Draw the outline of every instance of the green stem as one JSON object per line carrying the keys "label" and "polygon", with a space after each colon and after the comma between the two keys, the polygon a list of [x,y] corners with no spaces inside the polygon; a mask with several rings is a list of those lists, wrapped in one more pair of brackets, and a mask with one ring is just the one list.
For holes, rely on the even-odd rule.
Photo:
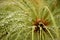
{"label": "green stem", "polygon": [[17,36],[15,40],[17,40],[20,35],[21,32],[29,28],[22,28],[24,29],[20,31]]}
{"label": "green stem", "polygon": [[42,40],[42,36],[41,38],[42,34],[41,33],[42,29],[40,26],[40,40]]}
{"label": "green stem", "polygon": [[25,40],[27,40],[28,35],[32,32],[31,31],[29,32],[28,33],[25,38]]}
{"label": "green stem", "polygon": [[38,40],[40,40],[40,36],[39,32],[37,32]]}
{"label": "green stem", "polygon": [[45,40],[45,36],[43,32],[42,35],[42,39]]}
{"label": "green stem", "polygon": [[32,27],[32,40],[34,40],[34,27]]}
{"label": "green stem", "polygon": [[44,7],[49,11],[49,12],[52,22],[56,30],[57,39],[58,37],[59,39],[59,35],[57,26],[53,15],[47,6]]}
{"label": "green stem", "polygon": [[50,35],[52,39],[53,40],[54,40],[53,36],[47,28],[46,29]]}

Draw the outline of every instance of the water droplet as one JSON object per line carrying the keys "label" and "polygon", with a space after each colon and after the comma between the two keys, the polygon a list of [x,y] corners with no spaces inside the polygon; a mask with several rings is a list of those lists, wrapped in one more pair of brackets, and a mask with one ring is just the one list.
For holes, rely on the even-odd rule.
{"label": "water droplet", "polygon": [[1,24],[1,26],[4,26],[4,24]]}
{"label": "water droplet", "polygon": [[9,22],[4,22],[7,23]]}

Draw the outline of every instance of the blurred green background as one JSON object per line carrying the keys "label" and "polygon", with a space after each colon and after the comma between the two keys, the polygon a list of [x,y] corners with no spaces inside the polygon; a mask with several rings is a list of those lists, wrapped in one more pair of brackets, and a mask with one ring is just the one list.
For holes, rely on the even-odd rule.
{"label": "blurred green background", "polygon": [[[60,0],[0,0],[0,40],[60,40]],[[35,33],[33,32],[34,28],[32,27],[34,27],[32,23],[36,18],[37,17],[39,17],[41,19],[45,19],[45,20],[50,22],[49,26],[47,26],[48,31],[49,29],[49,34],[46,34],[42,29],[41,35],[37,34],[39,33]],[[40,36],[40,39],[39,37]]]}

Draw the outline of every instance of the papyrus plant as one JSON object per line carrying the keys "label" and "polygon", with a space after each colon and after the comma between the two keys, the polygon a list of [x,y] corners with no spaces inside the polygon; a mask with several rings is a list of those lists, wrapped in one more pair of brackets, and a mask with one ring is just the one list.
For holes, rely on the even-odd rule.
{"label": "papyrus plant", "polygon": [[0,40],[60,40],[60,0],[0,0]]}

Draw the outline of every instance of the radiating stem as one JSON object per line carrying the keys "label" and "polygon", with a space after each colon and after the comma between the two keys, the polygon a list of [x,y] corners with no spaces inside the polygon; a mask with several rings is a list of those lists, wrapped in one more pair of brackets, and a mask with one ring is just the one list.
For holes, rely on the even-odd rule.
{"label": "radiating stem", "polygon": [[32,27],[32,40],[34,40],[34,27]]}
{"label": "radiating stem", "polygon": [[29,31],[24,40],[27,40],[28,35],[32,32],[30,31]]}
{"label": "radiating stem", "polygon": [[38,39],[39,40],[40,40],[40,36],[39,32],[37,33]]}
{"label": "radiating stem", "polygon": [[17,36],[15,40],[17,40],[20,35],[21,32],[29,28],[22,28],[24,29],[20,31]]}
{"label": "radiating stem", "polygon": [[55,28],[57,33],[56,34],[58,39],[59,37],[59,35],[57,26],[53,15],[49,8],[46,6],[45,7],[49,12],[52,22]]}
{"label": "radiating stem", "polygon": [[42,29],[40,26],[40,40],[42,40],[42,36],[41,38],[42,34],[41,33]]}
{"label": "radiating stem", "polygon": [[44,40],[46,39],[44,39],[45,37],[44,33],[42,33],[42,34],[42,39]]}
{"label": "radiating stem", "polygon": [[54,40],[53,36],[47,28],[46,29],[50,35],[52,39],[53,40]]}

